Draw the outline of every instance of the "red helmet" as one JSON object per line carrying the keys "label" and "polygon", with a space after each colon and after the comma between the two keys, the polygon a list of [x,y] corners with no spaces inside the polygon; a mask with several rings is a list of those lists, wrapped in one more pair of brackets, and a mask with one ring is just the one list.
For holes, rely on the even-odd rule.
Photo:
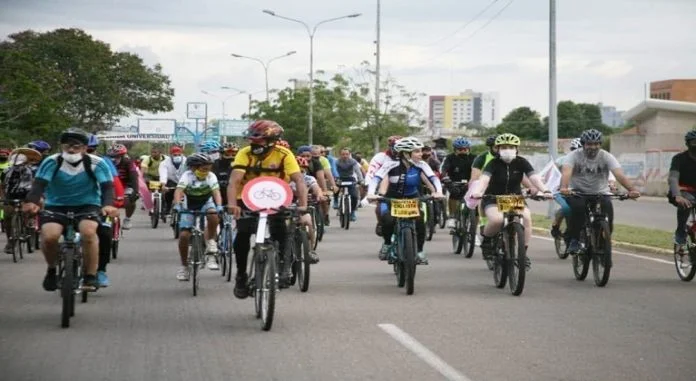
{"label": "red helmet", "polygon": [[172,146],[170,149],[170,154],[174,155],[176,154],[180,155],[183,152],[181,147],[176,146]]}
{"label": "red helmet", "polygon": [[248,127],[245,133],[245,136],[250,142],[258,144],[279,140],[284,131],[282,127],[277,122],[269,120],[257,120]]}
{"label": "red helmet", "polygon": [[301,168],[308,168],[309,166],[309,161],[305,158],[301,156],[297,156],[299,157],[296,157],[298,163]]}
{"label": "red helmet", "polygon": [[388,146],[391,147],[395,144],[396,141],[402,139],[402,136],[394,135],[389,137],[388,136],[387,143],[388,141]]}
{"label": "red helmet", "polygon": [[112,157],[114,157],[123,156],[127,154],[127,149],[124,145],[120,144],[113,144],[107,151],[107,156]]}
{"label": "red helmet", "polygon": [[8,149],[3,148],[1,149],[0,150],[0,156],[8,157],[10,155],[11,151]]}
{"label": "red helmet", "polygon": [[285,140],[281,140],[283,139],[279,140],[275,143],[277,146],[281,146],[286,148],[289,149],[291,148],[290,144]]}

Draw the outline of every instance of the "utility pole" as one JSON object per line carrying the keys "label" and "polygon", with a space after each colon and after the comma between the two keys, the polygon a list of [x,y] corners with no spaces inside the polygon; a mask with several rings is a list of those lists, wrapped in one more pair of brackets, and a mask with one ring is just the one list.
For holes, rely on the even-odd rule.
{"label": "utility pole", "polygon": [[549,152],[553,161],[558,157],[557,146],[558,146],[557,139],[558,130],[557,109],[557,92],[556,69],[556,0],[550,0],[550,18],[549,41]]}
{"label": "utility pole", "polygon": [[[375,80],[375,127],[379,133],[381,126],[380,92],[380,49],[381,27],[380,21],[381,17],[381,1],[377,0],[376,38],[375,42],[376,48],[375,57],[376,55]],[[379,142],[379,134],[375,134],[373,138],[373,143],[374,153],[376,154],[380,151]]]}

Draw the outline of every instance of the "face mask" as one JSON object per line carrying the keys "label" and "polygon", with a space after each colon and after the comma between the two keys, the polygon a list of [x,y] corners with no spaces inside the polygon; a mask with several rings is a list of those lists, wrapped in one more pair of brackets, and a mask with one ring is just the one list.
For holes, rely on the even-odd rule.
{"label": "face mask", "polygon": [[207,178],[207,177],[210,172],[209,170],[200,170],[196,169],[198,170],[194,170],[194,173],[198,179],[202,179],[200,180]]}
{"label": "face mask", "polygon": [[63,152],[62,154],[62,158],[69,163],[74,164],[78,162],[82,159],[82,154],[80,153],[76,153],[70,154],[72,153]]}
{"label": "face mask", "polygon": [[172,158],[172,162],[175,164],[180,164],[182,162],[183,158],[182,156],[173,156]]}
{"label": "face mask", "polygon": [[585,153],[587,157],[592,158],[596,157],[599,151],[599,148],[584,148],[583,150]]}
{"label": "face mask", "polygon": [[210,158],[215,161],[216,159],[217,161],[220,157],[220,153],[213,153],[209,154]]}
{"label": "face mask", "polygon": [[260,155],[264,154],[270,150],[271,146],[262,145],[258,144],[251,144],[251,150],[254,155]]}
{"label": "face mask", "polygon": [[516,157],[517,153],[515,149],[506,149],[504,150],[500,150],[499,153],[501,159],[507,163],[509,163]]}

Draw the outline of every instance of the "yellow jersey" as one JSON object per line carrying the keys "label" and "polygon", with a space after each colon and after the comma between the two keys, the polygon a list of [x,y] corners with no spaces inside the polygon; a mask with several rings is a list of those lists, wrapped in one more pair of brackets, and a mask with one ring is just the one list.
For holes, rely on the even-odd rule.
{"label": "yellow jersey", "polygon": [[263,176],[270,176],[279,177],[288,183],[290,180],[290,176],[301,171],[294,154],[285,147],[277,146],[272,147],[270,151],[262,157],[257,156],[252,154],[250,145],[239,150],[232,164],[232,170],[245,172],[242,182],[242,186],[237,191],[237,199],[241,199],[241,194],[243,186],[249,181],[255,178]]}

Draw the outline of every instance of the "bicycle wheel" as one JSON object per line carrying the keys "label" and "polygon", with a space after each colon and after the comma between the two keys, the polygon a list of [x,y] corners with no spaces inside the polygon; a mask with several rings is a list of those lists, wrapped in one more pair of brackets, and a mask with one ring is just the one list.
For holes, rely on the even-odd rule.
{"label": "bicycle wheel", "polygon": [[189,255],[190,271],[192,279],[193,296],[197,296],[199,287],[199,281],[200,251],[200,246],[202,245],[201,238],[199,234],[193,234],[191,238],[191,249]]}
{"label": "bicycle wheel", "polygon": [[179,222],[179,215],[177,211],[173,209],[172,214],[172,222],[171,226],[173,231],[174,239],[178,239],[179,237],[179,226],[178,228]]}
{"label": "bicycle wheel", "polygon": [[523,292],[526,274],[526,252],[524,238],[524,227],[519,223],[515,222],[508,225],[504,234],[504,238],[505,250],[507,255],[506,260],[508,268],[508,273],[509,287],[513,296],[518,296]]}
{"label": "bicycle wheel", "polygon": [[158,226],[158,225],[160,218],[160,197],[153,197],[153,210],[150,216],[151,227],[155,230]]}
{"label": "bicycle wheel", "polygon": [[74,295],[73,284],[74,280],[73,263],[73,254],[69,248],[62,253],[63,260],[61,286],[62,306],[61,323],[61,327],[65,328],[69,327],[69,321],[73,310],[74,300]]}
{"label": "bicycle wheel", "polygon": [[687,253],[683,254],[679,252],[679,245],[674,244],[674,258],[676,270],[679,277],[682,281],[688,282],[692,280],[696,274],[696,246],[694,242],[687,245],[688,249]]}
{"label": "bicycle wheel", "polygon": [[12,229],[13,233],[11,234],[12,238],[13,252],[13,262],[16,263],[18,259],[23,259],[22,244],[23,244],[22,239],[22,226],[21,217],[20,213],[15,213],[12,217]]}
{"label": "bicycle wheel", "polygon": [[304,229],[299,229],[296,237],[296,241],[297,248],[296,253],[297,259],[295,263],[297,267],[298,286],[301,292],[307,292],[310,284],[310,276],[311,268],[309,252],[309,240],[307,231]]}
{"label": "bicycle wheel", "polygon": [[[80,260],[75,260],[75,273],[77,277],[77,279],[84,280],[84,269]],[[80,290],[81,298],[81,302],[83,303],[87,303],[88,299],[88,293],[82,286]],[[81,250],[76,253],[78,258],[82,256],[82,254]]]}
{"label": "bicycle wheel", "polygon": [[472,258],[476,245],[476,233],[477,235],[476,228],[477,228],[476,223],[476,212],[474,211],[468,210],[468,231],[466,234],[466,240],[468,244],[467,248],[465,252],[465,258]]}
{"label": "bicycle wheel", "polygon": [[436,201],[440,204],[439,211],[438,211],[440,216],[439,219],[439,225],[440,229],[444,229],[446,227],[447,213],[447,206],[448,206],[445,201],[439,200],[441,201]]}
{"label": "bicycle wheel", "polygon": [[612,264],[611,234],[608,221],[600,221],[599,225],[596,232],[596,239],[594,240],[596,247],[593,245],[592,265],[595,284],[599,287],[604,287],[609,281]]}
{"label": "bicycle wheel", "polygon": [[461,254],[462,250],[464,246],[464,240],[465,236],[463,234],[463,220],[461,217],[462,210],[457,210],[455,216],[454,215],[455,221],[455,227],[451,233],[452,237],[452,246],[454,254]]}
{"label": "bicycle wheel", "polygon": [[507,263],[504,252],[502,252],[503,248],[502,249],[501,238],[499,234],[495,239],[496,241],[494,247],[494,256],[491,260],[495,286],[498,288],[504,288],[507,282],[508,274],[508,268]]}
{"label": "bicycle wheel", "polygon": [[271,329],[274,317],[275,305],[275,299],[277,282],[276,255],[276,251],[272,249],[266,251],[266,259],[263,265],[262,272],[262,285],[260,301],[261,303],[261,324],[262,330],[267,331]]}
{"label": "bicycle wheel", "polygon": [[565,234],[562,234],[562,235],[558,237],[554,237],[554,244],[556,253],[560,260],[561,259],[565,259],[569,256],[569,252],[567,250],[565,238]]}
{"label": "bicycle wheel", "polygon": [[314,246],[313,249],[316,250],[319,241],[321,243],[325,230],[324,222],[318,207],[314,209],[314,216],[313,218],[315,222],[316,226],[316,241]]}
{"label": "bicycle wheel", "polygon": [[346,194],[342,198],[342,204],[341,209],[342,217],[341,215],[342,220],[341,225],[345,230],[349,229],[351,213],[351,209],[350,196]]}
{"label": "bicycle wheel", "polygon": [[114,218],[112,226],[113,232],[111,246],[111,255],[112,259],[117,259],[119,246],[120,234],[120,219],[116,218]]}
{"label": "bicycle wheel", "polygon": [[252,275],[252,282],[250,279],[250,288],[254,296],[255,316],[257,319],[261,319],[261,291],[262,287],[263,249],[259,245],[255,245],[249,273]]}
{"label": "bicycle wheel", "polygon": [[585,232],[583,231],[581,234],[581,242],[586,243],[582,246],[585,248],[578,253],[572,256],[572,262],[574,275],[577,281],[584,281],[588,275],[591,256],[591,250],[590,246],[586,244],[587,239],[584,239]]}
{"label": "bicycle wheel", "polygon": [[431,241],[436,227],[436,223],[435,219],[433,201],[431,200],[425,203],[426,207],[426,218],[427,216],[426,223],[426,241]]}
{"label": "bicycle wheel", "polygon": [[414,292],[414,288],[416,268],[416,238],[415,231],[409,227],[405,227],[401,233],[401,238],[403,241],[403,268],[406,290],[406,295],[412,295]]}
{"label": "bicycle wheel", "polygon": [[227,261],[227,270],[226,274],[227,278],[227,282],[231,282],[232,278],[233,260],[233,251],[234,233],[231,226],[227,227],[228,233],[226,236],[226,241],[225,245],[227,248],[226,253]]}

